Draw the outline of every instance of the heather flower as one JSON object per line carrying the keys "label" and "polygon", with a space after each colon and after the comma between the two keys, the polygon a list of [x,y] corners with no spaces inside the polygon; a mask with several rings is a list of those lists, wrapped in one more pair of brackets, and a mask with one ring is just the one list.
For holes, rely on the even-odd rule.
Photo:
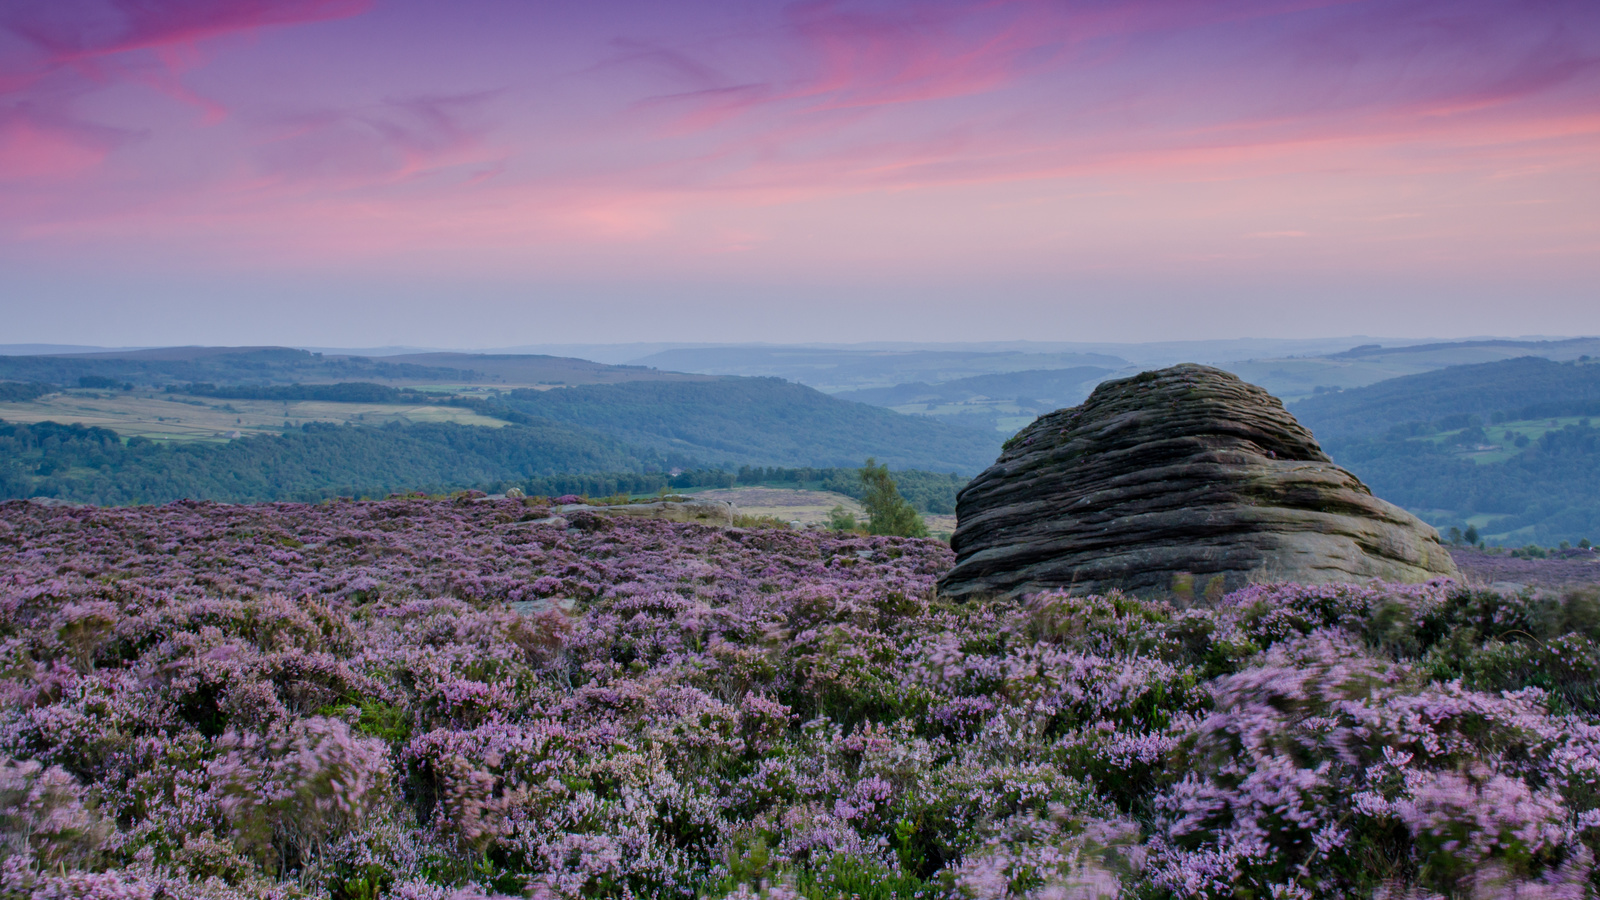
{"label": "heather flower", "polygon": [[1116,594],[947,603],[932,594],[951,552],[936,541],[832,533],[710,528],[644,520],[536,519],[517,501],[202,505],[106,510],[0,506],[0,798],[7,831],[0,878],[11,895],[211,898],[268,896],[789,898],[825,895],[1036,897],[1575,897],[1589,889],[1600,832],[1600,722],[1588,696],[1597,652],[1582,610],[1531,597],[1504,598],[1454,585],[1256,585],[1199,610]]}

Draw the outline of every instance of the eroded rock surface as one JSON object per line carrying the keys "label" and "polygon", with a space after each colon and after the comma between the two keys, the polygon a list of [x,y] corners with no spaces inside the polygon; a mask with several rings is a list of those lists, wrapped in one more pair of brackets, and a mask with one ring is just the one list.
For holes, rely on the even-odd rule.
{"label": "eroded rock surface", "polygon": [[957,502],[958,525],[951,541],[958,563],[940,582],[946,594],[1011,593],[1063,587],[1085,594],[1118,588],[1144,595],[1214,595],[1256,582],[1419,582],[1458,571],[1434,529],[1400,508],[1375,497],[1354,475],[1333,464],[1309,433],[1268,392],[1215,368],[1185,364],[1102,384],[1083,405],[1046,414],[1009,441],[998,461],[964,488]]}

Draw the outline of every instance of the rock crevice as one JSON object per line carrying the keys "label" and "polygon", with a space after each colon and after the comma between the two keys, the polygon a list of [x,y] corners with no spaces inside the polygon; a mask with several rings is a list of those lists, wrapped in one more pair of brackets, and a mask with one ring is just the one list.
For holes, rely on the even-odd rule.
{"label": "rock crevice", "polygon": [[1309,433],[1267,392],[1216,368],[1186,364],[1102,384],[1083,405],[1044,415],[1009,441],[997,462],[971,482],[958,497],[958,525],[951,542],[958,562],[940,583],[946,594],[1009,593],[1055,588],[1100,592],[1114,588],[1144,594],[1163,594],[1192,582],[1228,590],[1259,581],[1344,582],[1378,580],[1414,582],[1456,574],[1454,565],[1433,529],[1406,511],[1375,497],[1354,475],[1333,464]]}

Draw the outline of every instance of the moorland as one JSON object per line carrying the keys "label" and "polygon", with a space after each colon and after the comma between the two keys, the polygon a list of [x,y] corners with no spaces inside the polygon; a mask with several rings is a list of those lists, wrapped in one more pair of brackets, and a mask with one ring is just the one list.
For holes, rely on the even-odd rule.
{"label": "moorland", "polygon": [[[854,390],[856,401],[767,375],[683,374],[575,361],[352,360],[273,350],[145,353],[133,363],[0,359],[0,490],[0,535],[0,897],[435,900],[673,897],[742,900],[1382,898],[1587,898],[1600,884],[1600,596],[1592,552],[1453,547],[1465,578],[1417,585],[1256,585],[1218,598],[1038,595],[950,600],[934,588],[954,557],[942,540],[883,534],[922,513],[944,513],[1005,436],[952,410],[1022,401],[997,395],[1017,382],[1077,391],[1106,368],[992,371]],[[1592,527],[1598,363],[1513,357],[1311,390],[1289,407],[1378,492],[1487,543],[1562,536]],[[611,516],[578,494],[615,502],[671,491],[773,504],[726,527]],[[810,498],[840,521],[866,506],[868,527],[793,528],[782,514]],[[58,422],[63,410],[101,415],[91,422]]]}
{"label": "moorland", "polygon": [[[868,456],[887,462],[922,513],[952,513],[955,489],[994,459],[1003,440],[1038,414],[1079,402],[1097,382],[1134,366],[1110,345],[1047,352],[995,348],[957,351],[736,348],[661,351],[628,366],[534,355],[422,353],[385,357],[334,356],[280,348],[190,348],[77,355],[0,357],[0,495],[110,504],[165,502],[182,497],[238,502],[387,496],[388,492],[521,489],[530,494],[611,494],[757,485],[860,493],[852,469]],[[1600,412],[1600,341],[1479,341],[1384,347],[1375,345],[1221,364],[1275,389],[1334,457],[1377,491],[1437,526],[1495,545],[1552,547],[1600,537],[1600,463],[1593,420]],[[1122,349],[1128,357],[1160,359],[1174,348]],[[681,364],[698,372],[673,372],[646,362]],[[1224,355],[1242,348],[1226,343],[1207,351]]]}
{"label": "moorland", "polygon": [[248,506],[191,502],[115,509],[0,505],[0,693],[0,814],[8,837],[0,890],[14,897],[333,898],[875,898],[1588,897],[1600,829],[1600,604],[1593,590],[1503,595],[1446,581],[1414,586],[1255,586],[1197,608],[1119,595],[942,601],[931,588],[952,557],[940,541],[770,528],[720,528],[549,510],[538,501],[461,498]]}

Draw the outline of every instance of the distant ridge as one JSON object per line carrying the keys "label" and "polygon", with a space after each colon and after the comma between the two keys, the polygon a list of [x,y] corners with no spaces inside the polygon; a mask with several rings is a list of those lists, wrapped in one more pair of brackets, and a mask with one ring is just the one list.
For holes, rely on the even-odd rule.
{"label": "distant ridge", "polygon": [[1450,342],[1442,342],[1397,346],[1385,346],[1377,344],[1359,346],[1342,352],[1327,355],[1331,359],[1344,359],[1401,354],[1434,353],[1474,349],[1499,349],[1509,351],[1528,351],[1527,355],[1539,356],[1551,359],[1573,359],[1585,354],[1600,354],[1600,337],[1579,337],[1570,339],[1529,341],[1492,339]]}
{"label": "distant ridge", "polygon": [[16,344],[0,344],[0,356],[9,355],[22,356],[75,354],[123,351],[145,348],[110,348],[87,345],[53,344],[44,343],[20,343]]}
{"label": "distant ridge", "polygon": [[436,352],[374,357],[326,354],[296,348],[273,346],[230,347],[186,346],[46,354],[0,355],[0,380],[75,385],[83,377],[107,378],[147,388],[195,381],[219,384],[277,384],[367,381],[394,384],[476,384],[514,386],[597,384],[642,380],[706,381],[707,376],[660,371],[642,366],[616,366],[579,359],[554,356]]}

